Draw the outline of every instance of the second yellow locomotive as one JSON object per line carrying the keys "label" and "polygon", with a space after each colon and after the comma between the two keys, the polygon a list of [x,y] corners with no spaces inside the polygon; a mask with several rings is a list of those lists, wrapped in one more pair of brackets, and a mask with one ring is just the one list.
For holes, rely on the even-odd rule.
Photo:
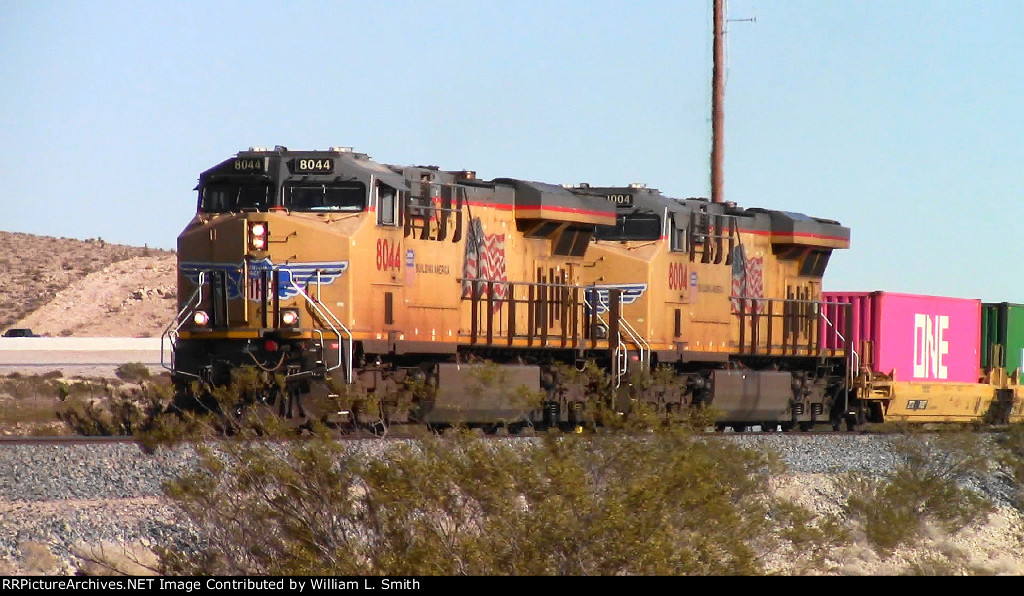
{"label": "second yellow locomotive", "polygon": [[[701,403],[715,407],[721,425],[802,427],[857,418],[846,393],[847,350],[826,346],[821,337],[821,281],[833,250],[849,248],[849,230],[837,222],[788,212],[749,208],[697,198],[675,199],[638,183],[620,187],[563,186],[516,179],[479,180],[472,171],[445,171],[433,166],[384,165],[348,148],[302,152],[280,147],[245,150],[200,174],[196,215],[178,238],[180,315],[166,333],[174,350],[170,364],[181,402],[198,386],[226,385],[237,368],[251,364],[265,380],[252,399],[278,404],[286,417],[320,417],[323,404],[340,395],[377,395],[375,411],[349,412],[369,421],[518,427],[578,425],[589,419],[591,406],[564,371],[591,364],[609,373],[610,383],[625,397],[616,407],[628,408],[630,384],[657,367],[671,372],[671,389],[641,395],[666,411]],[[501,385],[481,383],[481,376],[494,365],[501,370]],[[413,399],[397,409],[388,396],[410,391]]]}

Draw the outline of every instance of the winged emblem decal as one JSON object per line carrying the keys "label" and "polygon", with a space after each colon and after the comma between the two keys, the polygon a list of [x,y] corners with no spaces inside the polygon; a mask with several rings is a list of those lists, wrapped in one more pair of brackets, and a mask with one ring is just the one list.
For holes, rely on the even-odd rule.
{"label": "winged emblem decal", "polygon": [[[228,299],[236,299],[243,296],[250,300],[258,300],[266,293],[262,291],[264,280],[273,278],[273,272],[277,271],[277,295],[281,300],[296,296],[299,292],[296,286],[303,289],[310,282],[326,285],[331,284],[346,271],[349,265],[348,261],[302,262],[275,265],[269,257],[261,260],[238,263],[208,262],[183,262],[179,264],[179,271],[194,284],[198,284],[201,272],[206,272],[208,277],[211,273],[217,272],[225,276],[227,289]],[[248,286],[243,289],[244,279],[248,279]],[[265,271],[271,274],[265,276]]]}
{"label": "winged emblem decal", "polygon": [[633,303],[640,298],[647,288],[647,283],[634,283],[630,284],[603,284],[592,286],[587,286],[585,292],[588,305],[595,306],[598,314],[609,311],[609,302],[610,290],[615,289],[622,290],[621,299],[621,303],[624,305]]}

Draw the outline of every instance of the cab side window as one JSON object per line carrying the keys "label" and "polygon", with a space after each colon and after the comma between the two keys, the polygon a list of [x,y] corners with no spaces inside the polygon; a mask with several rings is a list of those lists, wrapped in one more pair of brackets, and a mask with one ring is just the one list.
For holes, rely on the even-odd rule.
{"label": "cab side window", "polygon": [[671,247],[671,251],[682,252],[689,251],[688,238],[686,223],[683,215],[679,214],[675,214],[669,228]]}
{"label": "cab side window", "polygon": [[395,226],[399,225],[397,204],[398,194],[395,189],[377,180],[374,188],[378,216],[377,221],[378,225],[387,226]]}

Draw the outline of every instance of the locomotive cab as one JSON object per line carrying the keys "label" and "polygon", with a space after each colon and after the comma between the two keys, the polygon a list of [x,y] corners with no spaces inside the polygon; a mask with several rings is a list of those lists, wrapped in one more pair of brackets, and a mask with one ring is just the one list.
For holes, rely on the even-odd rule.
{"label": "locomotive cab", "polygon": [[[388,225],[386,213],[395,214],[399,191],[406,186],[400,176],[367,160],[367,156],[340,149],[316,152],[292,152],[282,147],[271,150],[253,148],[202,173],[197,186],[197,214],[178,238],[180,314],[164,334],[173,346],[170,367],[180,388],[199,380],[214,386],[229,384],[232,372],[243,365],[254,365],[269,376],[283,375],[293,402],[303,410],[299,396],[308,390],[310,381],[334,373],[345,379],[351,376],[351,331],[345,306],[352,291],[347,279],[353,238],[363,228],[377,224],[371,213],[377,211]],[[297,257],[315,252],[321,257],[315,260]],[[260,395],[259,399],[274,399],[278,396]],[[271,383],[264,392],[273,392]]]}
{"label": "locomotive cab", "polygon": [[197,214],[225,214],[247,212],[264,212],[283,209],[289,211],[316,213],[349,213],[366,211],[368,206],[368,176],[364,168],[349,169],[340,157],[345,152],[335,154],[320,152],[285,158],[280,156],[284,149],[280,148],[272,154],[256,149],[243,153],[204,172],[196,189],[198,193]]}

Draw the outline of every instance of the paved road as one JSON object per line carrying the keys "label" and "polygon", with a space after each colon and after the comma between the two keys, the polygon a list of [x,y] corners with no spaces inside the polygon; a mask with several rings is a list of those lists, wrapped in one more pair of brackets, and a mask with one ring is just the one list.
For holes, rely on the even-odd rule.
{"label": "paved road", "polygon": [[148,366],[154,374],[163,370],[161,363],[161,338],[0,338],[0,374],[19,372],[24,374],[45,373],[54,370],[61,370],[65,376],[86,375],[110,376],[119,365],[130,362],[137,362]]}

